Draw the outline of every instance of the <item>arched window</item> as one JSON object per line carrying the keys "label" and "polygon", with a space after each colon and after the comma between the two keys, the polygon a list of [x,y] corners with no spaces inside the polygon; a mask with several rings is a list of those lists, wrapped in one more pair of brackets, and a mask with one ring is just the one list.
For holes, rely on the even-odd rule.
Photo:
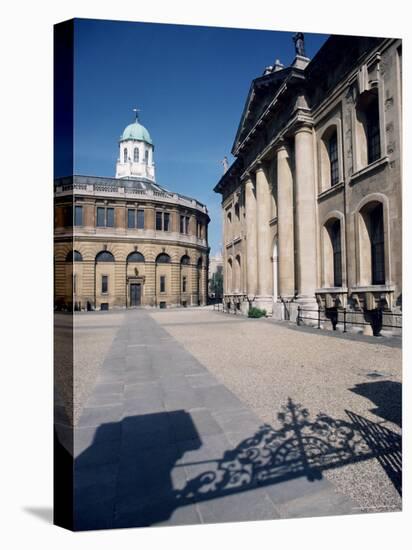
{"label": "arched window", "polygon": [[187,255],[183,255],[181,259],[181,264],[184,265],[190,265],[190,257]]}
{"label": "arched window", "polygon": [[240,209],[239,202],[236,202],[235,207],[235,214],[238,219],[240,218]]}
{"label": "arched window", "polygon": [[96,255],[95,261],[98,262],[113,262],[115,261],[114,257],[112,253],[108,251],[102,251]]}
{"label": "arched window", "polygon": [[230,211],[229,211],[227,215],[228,224],[229,223],[233,222],[232,221],[232,215]]}
{"label": "arched window", "polygon": [[127,148],[124,148],[123,154],[124,156],[124,163],[126,163],[128,159]]}
{"label": "arched window", "polygon": [[360,270],[360,284],[367,285],[378,285],[385,284],[386,279],[385,266],[385,244],[384,219],[383,204],[379,201],[371,201],[364,206],[360,211],[359,226],[359,233],[360,255],[358,259]]}
{"label": "arched window", "polygon": [[333,260],[333,287],[342,287],[342,265],[341,242],[341,229],[340,220],[336,220],[330,225],[329,232],[332,246]]}
{"label": "arched window", "polygon": [[376,94],[366,107],[365,111],[367,138],[368,164],[372,163],[380,158],[380,137],[379,114],[378,98]]}
{"label": "arched window", "polygon": [[237,255],[235,259],[235,290],[238,291],[240,290],[241,282],[241,260],[240,255]]}
{"label": "arched window", "polygon": [[369,164],[379,159],[381,155],[380,132],[379,109],[379,103],[377,90],[371,90],[363,93],[359,96],[356,107],[357,124],[356,128],[357,156],[359,159],[357,168],[360,169]]}
{"label": "arched window", "polygon": [[134,251],[128,255],[127,260],[128,263],[143,263],[145,260],[144,256],[139,252],[138,251]]}
{"label": "arched window", "polygon": [[156,259],[156,263],[170,263],[171,261],[171,259],[169,255],[165,253],[162,253],[158,255]]}
{"label": "arched window", "polygon": [[134,161],[135,163],[139,162],[139,149],[140,148],[136,147],[134,149]]}
{"label": "arched window", "polygon": [[148,164],[149,158],[149,152],[147,149],[145,152],[145,163]]}
{"label": "arched window", "polygon": [[66,257],[66,262],[79,262],[83,260],[81,253],[76,250],[72,251],[69,251],[69,252]]}
{"label": "arched window", "polygon": [[336,185],[339,181],[339,174],[338,151],[338,147],[337,134],[336,129],[329,139],[328,144],[328,148],[330,167],[330,178],[331,186]]}
{"label": "arched window", "polygon": [[378,204],[369,214],[370,224],[371,257],[372,284],[385,284],[384,246],[383,212],[382,204]]}
{"label": "arched window", "polygon": [[342,241],[342,223],[337,213],[336,216],[330,217],[323,227],[323,259],[322,286],[327,288],[332,287],[343,287],[343,261],[342,252],[343,248]]}
{"label": "arched window", "polygon": [[323,191],[339,183],[340,179],[339,158],[338,135],[338,128],[337,124],[332,124],[323,133],[320,145],[320,159],[321,177],[322,191]]}

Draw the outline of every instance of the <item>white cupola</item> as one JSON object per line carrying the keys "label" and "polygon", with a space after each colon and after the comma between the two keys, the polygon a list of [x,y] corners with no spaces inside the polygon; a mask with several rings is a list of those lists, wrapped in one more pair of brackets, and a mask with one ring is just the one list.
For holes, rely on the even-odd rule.
{"label": "white cupola", "polygon": [[134,109],[136,116],[135,121],[127,126],[124,130],[119,140],[119,156],[116,166],[116,178],[146,178],[155,181],[155,169],[153,157],[154,146],[149,133],[147,129],[141,125],[138,119],[138,110]]}

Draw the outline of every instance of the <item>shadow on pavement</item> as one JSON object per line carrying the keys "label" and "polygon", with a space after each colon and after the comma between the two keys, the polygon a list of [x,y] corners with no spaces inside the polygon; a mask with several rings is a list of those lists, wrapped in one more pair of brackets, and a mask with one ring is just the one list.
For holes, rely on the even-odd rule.
{"label": "shadow on pavement", "polygon": [[399,382],[385,380],[356,384],[354,388],[350,388],[351,391],[366,398],[375,403],[376,408],[369,410],[374,414],[384,419],[394,423],[401,427],[402,425],[402,384]]}
{"label": "shadow on pavement", "polygon": [[290,399],[278,414],[279,428],[275,429],[267,424],[218,458],[187,462],[183,461],[184,453],[200,450],[203,444],[190,414],[182,410],[127,417],[122,422],[104,424],[97,428],[93,441],[75,460],[75,530],[146,526],[165,523],[177,509],[186,511],[188,515],[181,523],[200,523],[194,504],[260,488],[272,486],[298,478],[305,478],[312,482],[322,479],[322,471],[377,457],[396,489],[401,493],[401,436],[350,411],[346,411],[349,420],[335,419],[321,412],[312,420],[308,410]]}

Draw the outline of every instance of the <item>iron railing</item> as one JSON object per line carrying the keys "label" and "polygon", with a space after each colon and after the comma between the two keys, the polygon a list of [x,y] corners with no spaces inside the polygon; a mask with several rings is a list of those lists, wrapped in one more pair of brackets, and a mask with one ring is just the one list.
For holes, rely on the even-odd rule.
{"label": "iron railing", "polygon": [[224,313],[238,315],[236,314],[241,314],[241,312],[240,307],[237,307],[237,304],[240,304],[240,302],[234,303],[229,303],[222,302],[218,303],[214,303],[213,306],[213,310],[218,311],[220,311]]}
{"label": "iron railing", "polygon": [[[338,324],[343,325],[343,332],[346,333],[348,326],[370,326],[375,336],[379,335],[382,328],[395,329],[402,331],[402,313],[397,313],[387,312],[381,309],[370,310],[366,311],[349,311],[345,308],[324,308],[320,307],[316,309],[303,308],[298,305],[296,322],[299,327],[305,320],[315,321],[317,324],[317,328],[321,330],[321,324],[327,322],[331,322],[333,330],[336,330]],[[353,317],[359,315],[363,317],[363,320],[354,320]],[[391,323],[387,322],[387,318],[395,320]],[[314,316],[306,314],[316,314]]]}

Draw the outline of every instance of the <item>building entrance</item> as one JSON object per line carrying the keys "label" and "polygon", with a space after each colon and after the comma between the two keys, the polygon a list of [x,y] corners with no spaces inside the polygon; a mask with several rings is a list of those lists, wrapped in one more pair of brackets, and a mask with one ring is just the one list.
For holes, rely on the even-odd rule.
{"label": "building entrance", "polygon": [[141,304],[141,283],[130,283],[130,306],[133,307],[140,306]]}

